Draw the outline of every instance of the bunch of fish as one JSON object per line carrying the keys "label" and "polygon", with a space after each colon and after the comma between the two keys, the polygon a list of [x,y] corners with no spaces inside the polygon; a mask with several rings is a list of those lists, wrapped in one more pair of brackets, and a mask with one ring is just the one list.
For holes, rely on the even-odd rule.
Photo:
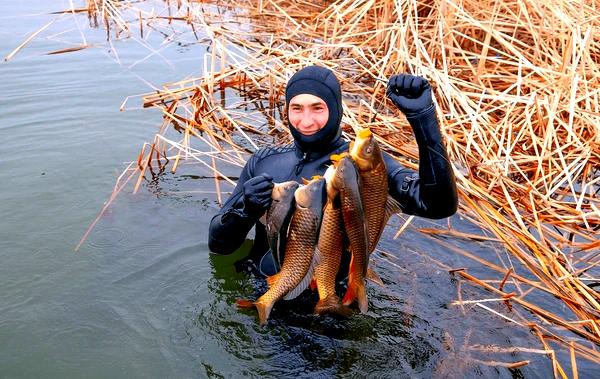
{"label": "bunch of fish", "polygon": [[[368,311],[368,302],[365,285],[365,278],[383,284],[376,273],[368,268],[369,256],[374,251],[389,217],[400,210],[398,203],[388,195],[387,173],[382,153],[370,129],[363,129],[357,133],[356,140],[350,144],[350,152],[330,157],[334,165],[329,167],[323,177],[315,177],[303,185],[293,181],[275,184],[272,193],[272,204],[266,213],[265,223],[270,246],[281,269],[277,274],[267,278],[269,289],[257,301],[238,300],[237,304],[242,307],[257,307],[261,326],[266,323],[274,304],[281,299],[289,300],[296,297],[313,283],[319,293],[319,300],[315,308],[315,314],[331,313],[349,316],[352,312],[349,306],[356,301],[362,314]],[[336,293],[336,279],[345,249],[351,252],[347,290],[341,301]]]}

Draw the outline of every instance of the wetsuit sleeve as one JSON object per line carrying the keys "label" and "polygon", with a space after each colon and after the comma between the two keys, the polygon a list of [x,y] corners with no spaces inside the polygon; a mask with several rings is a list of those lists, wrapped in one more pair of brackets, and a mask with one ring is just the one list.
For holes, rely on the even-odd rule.
{"label": "wetsuit sleeve", "polygon": [[220,254],[231,254],[239,248],[246,238],[248,233],[258,220],[244,211],[243,190],[243,186],[245,182],[254,176],[254,168],[257,158],[254,154],[248,161],[242,170],[237,184],[233,192],[220,210],[212,219],[210,223],[208,241],[209,251]]}
{"label": "wetsuit sleeve", "polygon": [[442,142],[442,138],[436,116],[434,105],[417,114],[408,114],[407,118],[412,127],[419,150],[419,172],[417,173],[400,165],[396,160],[387,154],[384,155],[388,175],[390,195],[399,202],[404,213],[435,219],[439,219],[451,216],[456,212],[458,204],[455,177],[445,148]]}

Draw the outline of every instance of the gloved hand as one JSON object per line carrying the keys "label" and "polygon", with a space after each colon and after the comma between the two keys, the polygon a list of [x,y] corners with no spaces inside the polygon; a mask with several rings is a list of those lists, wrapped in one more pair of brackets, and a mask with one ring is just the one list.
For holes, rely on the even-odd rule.
{"label": "gloved hand", "polygon": [[418,113],[426,109],[432,104],[432,97],[431,88],[427,80],[423,77],[406,74],[392,75],[388,82],[386,94],[401,111],[407,115]]}
{"label": "gloved hand", "polygon": [[261,216],[264,211],[270,206],[272,200],[271,197],[273,187],[272,178],[269,174],[264,173],[246,181],[243,185],[244,199],[244,209],[247,214],[253,216]]}

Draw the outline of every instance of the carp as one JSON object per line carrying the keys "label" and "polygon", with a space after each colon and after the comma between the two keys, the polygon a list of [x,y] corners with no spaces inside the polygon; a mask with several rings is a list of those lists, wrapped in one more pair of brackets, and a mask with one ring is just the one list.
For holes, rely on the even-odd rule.
{"label": "carp", "polygon": [[350,155],[355,163],[361,179],[362,187],[362,199],[368,226],[369,244],[369,254],[375,250],[384,229],[391,214],[396,213],[400,211],[400,206],[388,193],[388,178],[382,152],[372,132],[368,129],[362,129],[357,133],[356,138],[350,150]]}
{"label": "carp", "polygon": [[319,230],[322,218],[322,214],[326,196],[325,189],[325,179],[319,176],[296,190],[294,195],[296,204],[290,223],[282,267],[280,272],[266,279],[270,286],[269,290],[253,303],[247,300],[237,300],[238,306],[246,308],[255,306],[258,311],[260,324],[265,325],[274,304],[282,298],[289,300],[295,298],[307,287],[313,277],[314,267],[318,262],[318,257],[314,254],[316,247]]}
{"label": "carp", "polygon": [[336,277],[340,267],[341,258],[344,248],[344,235],[341,205],[339,191],[334,187],[332,182],[335,172],[335,168],[332,164],[325,172],[324,177],[326,181],[327,201],[323,213],[323,217],[319,234],[317,249],[320,257],[320,262],[315,266],[314,277],[319,296],[319,300],[315,308],[315,313],[320,314],[328,313],[337,314],[344,316],[349,316],[352,312],[348,307],[343,305],[336,293]]}
{"label": "carp", "polygon": [[344,228],[348,238],[352,255],[348,275],[348,289],[342,301],[344,305],[348,305],[357,300],[361,312],[366,313],[368,309],[368,303],[365,285],[365,278],[367,273],[369,240],[368,235],[368,227],[363,205],[361,193],[363,192],[359,175],[356,166],[349,155],[344,155],[339,160],[332,182],[333,187],[339,192]]}

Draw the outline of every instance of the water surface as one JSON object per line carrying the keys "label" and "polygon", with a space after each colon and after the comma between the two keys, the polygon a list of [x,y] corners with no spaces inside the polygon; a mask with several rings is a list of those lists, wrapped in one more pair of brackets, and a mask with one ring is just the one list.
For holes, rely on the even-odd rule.
{"label": "water surface", "polygon": [[[227,377],[359,377],[390,378],[427,377],[509,377],[546,378],[552,375],[551,362],[539,354],[492,351],[485,346],[541,348],[535,336],[475,306],[462,308],[452,305],[460,288],[463,297],[483,298],[492,296],[458,281],[431,258],[451,267],[472,267],[475,274],[487,274],[476,265],[452,253],[415,229],[420,226],[446,226],[446,221],[417,220],[398,241],[391,238],[404,219],[393,218],[380,247],[389,254],[378,254],[374,265],[386,283],[384,288],[369,286],[370,312],[345,320],[313,316],[311,306],[296,303],[277,305],[267,327],[260,328],[254,311],[238,310],[233,304],[236,298],[256,298],[264,289],[264,283],[234,271],[233,263],[247,251],[248,244],[233,256],[211,256],[206,245],[208,222],[218,208],[214,196],[203,191],[213,190],[213,181],[197,178],[207,174],[199,165],[184,165],[176,175],[166,174],[153,182],[145,182],[137,195],[126,189],[110,207],[79,252],[73,250],[105,202],[126,162],[135,159],[144,141],[150,141],[162,121],[158,111],[136,109],[121,113],[118,108],[127,96],[143,93],[164,83],[200,74],[203,46],[172,46],[147,59],[149,50],[134,41],[117,41],[119,63],[107,44],[73,53],[48,56],[47,51],[64,48],[63,40],[76,40],[77,32],[56,36],[67,23],[49,29],[10,61],[0,65],[1,96],[0,101],[0,263],[0,378],[120,377],[138,378]],[[47,13],[68,7],[11,0],[0,4],[0,54],[4,57],[29,34],[49,21]],[[499,245],[448,240],[488,259],[504,253]],[[531,365],[513,370],[491,365],[490,361],[513,362],[530,359]],[[103,41],[104,31],[85,29],[86,18],[80,20],[90,41]],[[581,378],[595,369],[579,362]],[[468,225],[456,215],[450,222],[468,229]],[[503,304],[489,304],[493,308],[506,314]]]}

